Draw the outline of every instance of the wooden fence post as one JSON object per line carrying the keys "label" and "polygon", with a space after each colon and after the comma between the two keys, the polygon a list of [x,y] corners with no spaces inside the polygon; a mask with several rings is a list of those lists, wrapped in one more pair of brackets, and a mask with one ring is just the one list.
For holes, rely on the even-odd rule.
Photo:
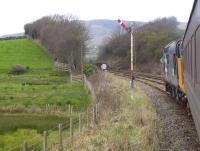
{"label": "wooden fence post", "polygon": [[70,82],[72,82],[72,75],[71,71],[69,72],[70,76],[69,74],[70,78]]}
{"label": "wooden fence post", "polygon": [[83,82],[85,89],[87,88],[86,85],[86,76],[87,75],[83,74]]}
{"label": "wooden fence post", "polygon": [[23,151],[28,151],[28,149],[27,142],[24,142],[23,145]]}
{"label": "wooden fence post", "polygon": [[69,103],[68,108],[68,112],[71,113],[71,105]]}
{"label": "wooden fence post", "polygon": [[95,124],[95,107],[93,107],[93,124]]}
{"label": "wooden fence post", "polygon": [[96,117],[96,122],[98,122],[98,104],[95,105],[95,110],[96,112],[95,111]]}
{"label": "wooden fence post", "polygon": [[79,134],[81,134],[82,127],[81,126],[81,114],[79,114]]}
{"label": "wooden fence post", "polygon": [[73,143],[73,121],[71,116],[70,118],[70,138],[72,145]]}
{"label": "wooden fence post", "polygon": [[100,114],[101,111],[100,106],[101,108],[100,103],[98,103],[98,109],[99,121],[101,118],[101,112]]}
{"label": "wooden fence post", "polygon": [[89,128],[89,114],[88,116],[89,112],[88,110],[89,110],[87,107],[86,116],[86,120],[87,128]]}
{"label": "wooden fence post", "polygon": [[59,124],[59,149],[62,150],[63,149],[63,145],[62,134],[62,124]]}
{"label": "wooden fence post", "polygon": [[43,134],[43,151],[47,151],[47,145],[48,137],[47,139],[48,135],[47,137],[47,131],[44,131]]}
{"label": "wooden fence post", "polygon": [[73,112],[73,106],[71,104],[71,115]]}

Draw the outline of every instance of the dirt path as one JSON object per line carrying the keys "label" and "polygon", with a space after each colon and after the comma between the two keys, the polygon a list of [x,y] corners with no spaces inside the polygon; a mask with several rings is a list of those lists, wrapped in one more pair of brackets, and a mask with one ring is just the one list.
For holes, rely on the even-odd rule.
{"label": "dirt path", "polygon": [[184,107],[183,107],[179,105],[167,96],[156,90],[146,85],[142,84],[138,84],[145,92],[150,98],[156,109],[157,114],[159,115],[161,120],[158,129],[158,136],[160,140],[160,151],[200,151],[200,143],[198,139],[197,134],[192,117],[188,116],[187,112]]}

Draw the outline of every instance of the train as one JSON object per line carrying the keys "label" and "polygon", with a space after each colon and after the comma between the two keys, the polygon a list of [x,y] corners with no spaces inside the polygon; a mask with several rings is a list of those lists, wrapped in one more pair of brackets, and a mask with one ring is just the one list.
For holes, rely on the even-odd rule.
{"label": "train", "polygon": [[173,41],[167,45],[163,50],[163,55],[161,60],[163,68],[165,80],[165,87],[167,92],[179,102],[186,102],[186,100],[192,114],[199,138],[200,138],[200,0],[194,0],[193,7],[190,16],[183,38]]}

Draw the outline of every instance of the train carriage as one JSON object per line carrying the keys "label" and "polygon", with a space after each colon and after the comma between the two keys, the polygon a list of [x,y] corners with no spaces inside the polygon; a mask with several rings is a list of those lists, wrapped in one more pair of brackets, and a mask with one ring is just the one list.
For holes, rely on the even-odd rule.
{"label": "train carriage", "polygon": [[185,88],[186,86],[186,93],[193,118],[195,122],[195,126],[196,126],[199,137],[200,139],[200,2],[199,0],[195,0],[188,24],[185,32],[182,45],[183,49],[183,63],[184,69],[183,69]]}

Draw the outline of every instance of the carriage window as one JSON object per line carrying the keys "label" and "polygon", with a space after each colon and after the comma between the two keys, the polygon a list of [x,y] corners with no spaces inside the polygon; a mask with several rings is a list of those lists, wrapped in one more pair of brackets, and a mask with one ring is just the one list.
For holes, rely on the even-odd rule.
{"label": "carriage window", "polygon": [[190,73],[189,75],[190,71],[190,43],[188,43],[187,52],[187,56],[188,60],[187,61],[187,74],[189,77],[190,79]]}
{"label": "carriage window", "polygon": [[190,55],[190,79],[194,79],[193,78],[192,74],[193,76],[192,72],[193,72],[192,68],[193,64],[192,66],[193,62],[192,64],[193,58],[193,53],[192,48],[193,50],[192,46],[192,42],[193,43],[191,38],[190,45],[190,51],[189,49]]}
{"label": "carriage window", "polygon": [[[196,64],[196,80],[199,85],[200,83],[200,42],[196,41],[195,44],[196,42],[196,58],[195,56]],[[196,32],[196,38],[195,36],[196,40],[198,39],[199,41],[200,37],[200,28],[198,28],[198,30]]]}
{"label": "carriage window", "polygon": [[188,47],[185,47],[183,52],[183,56],[184,62],[183,60],[184,64],[184,69],[186,72],[187,68],[187,63],[186,65],[187,59],[187,50],[186,52],[187,48]]}
{"label": "carriage window", "polygon": [[195,73],[196,69],[195,60],[195,54],[196,56],[195,51],[195,38],[193,35],[192,40],[192,78],[194,82],[195,80]]}

